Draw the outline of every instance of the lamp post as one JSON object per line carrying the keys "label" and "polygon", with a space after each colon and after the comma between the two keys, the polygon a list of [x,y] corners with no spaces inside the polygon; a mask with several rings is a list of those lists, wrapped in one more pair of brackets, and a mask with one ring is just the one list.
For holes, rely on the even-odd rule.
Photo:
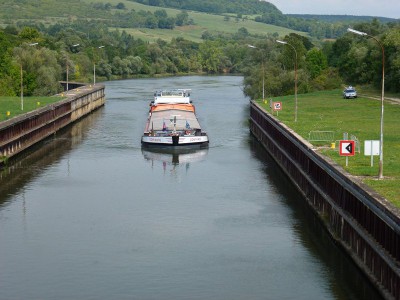
{"label": "lamp post", "polygon": [[[68,56],[68,52],[67,50],[67,54],[66,69],[66,92],[68,95],[69,87],[69,67]],[[74,47],[74,48],[79,46],[81,44],[75,44],[71,46]]]}
{"label": "lamp post", "polygon": [[[24,110],[24,106],[23,91],[23,71],[22,60],[21,58],[20,67],[20,79],[21,83],[20,90],[21,108],[22,112]],[[34,43],[27,44],[30,46],[34,46],[39,44],[36,42]]]}
{"label": "lamp post", "polygon": [[[264,57],[263,55],[262,62],[262,101],[264,104],[265,94],[265,76],[264,61]],[[248,45],[248,47],[254,49],[258,49],[257,47],[252,45]]]}
{"label": "lamp post", "polygon": [[[93,71],[93,85],[97,84],[96,83],[96,63],[95,58],[95,54],[94,52],[94,56]],[[97,49],[101,49],[105,47],[105,46],[102,45],[102,46],[97,47]]]}
{"label": "lamp post", "polygon": [[384,71],[385,60],[384,55],[384,48],[382,43],[376,38],[364,32],[362,32],[349,28],[348,27],[347,31],[358,35],[365,36],[369,37],[375,40],[381,48],[382,56],[382,71],[381,92],[381,106],[380,127],[380,147],[379,151],[380,155],[379,164],[379,170],[378,177],[379,179],[383,179],[383,131],[384,109],[384,76],[385,78]]}
{"label": "lamp post", "polygon": [[295,56],[294,70],[295,72],[295,120],[293,121],[297,122],[297,114],[298,108],[297,91],[297,52],[294,46],[284,41],[278,40],[275,41],[278,42],[278,43],[290,46],[294,50]]}

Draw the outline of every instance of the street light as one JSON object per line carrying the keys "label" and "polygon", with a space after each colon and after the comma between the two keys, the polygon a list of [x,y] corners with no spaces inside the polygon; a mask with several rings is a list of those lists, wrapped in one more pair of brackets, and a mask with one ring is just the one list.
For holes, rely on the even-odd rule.
{"label": "street light", "polygon": [[[263,55],[262,62],[262,70],[263,74],[262,79],[262,100],[264,104],[265,94],[265,76],[264,61],[264,57]],[[258,49],[257,47],[252,45],[248,44],[248,47],[254,49]]]}
{"label": "street light", "polygon": [[[95,57],[95,53],[93,53],[94,57],[93,70],[93,85],[97,84],[96,83],[96,70]],[[97,49],[101,49],[105,47],[105,46],[102,45],[102,46],[97,47]]]}
{"label": "street light", "polygon": [[[20,79],[21,83],[20,92],[21,104],[21,108],[22,112],[24,110],[24,106],[23,91],[23,71],[22,60],[21,58],[20,67]],[[36,42],[34,43],[27,44],[30,46],[34,46],[39,44]]]}
{"label": "street light", "polygon": [[[67,54],[66,69],[66,92],[68,95],[69,87],[69,67],[68,56],[68,52],[67,50]],[[75,44],[73,45],[71,46],[73,47],[77,47],[81,44]]]}
{"label": "street light", "polygon": [[284,41],[278,40],[275,41],[277,42],[286,45],[291,46],[295,53],[295,62],[294,66],[295,74],[295,120],[293,121],[297,122],[297,112],[298,108],[297,93],[297,52],[294,46]]}
{"label": "street light", "polygon": [[381,48],[382,54],[382,72],[381,93],[381,107],[380,128],[380,148],[379,153],[380,153],[378,178],[383,180],[383,131],[384,109],[384,76],[385,78],[384,71],[385,60],[384,55],[384,48],[382,43],[377,39],[375,37],[363,32],[358,31],[350,28],[348,28],[347,31],[358,35],[365,36],[369,37],[375,40]]}

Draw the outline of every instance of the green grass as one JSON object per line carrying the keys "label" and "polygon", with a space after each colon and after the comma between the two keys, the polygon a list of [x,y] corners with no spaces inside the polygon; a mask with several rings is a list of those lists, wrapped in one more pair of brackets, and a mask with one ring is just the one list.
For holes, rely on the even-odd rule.
{"label": "green grass", "polygon": [[[269,33],[277,33],[282,37],[292,32],[302,35],[306,34],[303,32],[295,31],[285,28],[267,24],[256,22],[250,19],[243,21],[236,21],[234,17],[227,21],[224,20],[224,16],[197,12],[192,11],[188,11],[189,18],[194,20],[195,25],[189,26],[175,27],[175,30],[159,29],[133,28],[119,28],[119,30],[124,30],[136,38],[140,38],[147,41],[153,42],[160,38],[161,40],[169,41],[173,38],[180,37],[196,42],[201,42],[201,36],[204,31],[216,32],[235,33],[242,27],[246,28],[250,34],[255,34],[266,35]],[[99,0],[96,2],[110,3],[114,5],[118,4],[119,2],[123,2],[128,10],[134,9],[136,12],[141,10],[153,12],[164,8],[168,15],[173,17],[182,11],[175,9],[148,6],[138,3],[125,0]],[[87,3],[94,2],[91,0],[83,0]]]}
{"label": "green grass", "polygon": [[[280,27],[261,23],[249,20],[236,22],[233,18],[229,21],[224,21],[223,16],[210,15],[202,13],[189,13],[189,15],[193,17],[195,21],[195,25],[185,26],[177,26],[174,30],[164,29],[131,28],[117,28],[121,31],[124,30],[135,38],[139,38],[146,41],[153,42],[159,39],[169,41],[173,38],[181,37],[187,40],[198,42],[202,42],[201,35],[202,37],[203,32],[207,31],[214,33],[220,32],[233,34],[237,32],[239,28],[243,27],[247,29],[250,34],[260,34],[265,35],[269,33],[273,34],[275,32],[282,36],[288,35],[294,31]],[[301,35],[305,34],[301,32],[295,32]]]}
{"label": "green grass", "polygon": [[[398,207],[400,207],[400,153],[399,125],[398,120],[400,113],[400,104],[385,101],[384,112],[383,173],[385,179],[377,180],[379,156],[374,156],[374,166],[370,167],[370,156],[364,156],[364,140],[380,140],[380,126],[381,102],[362,97],[352,100],[346,100],[341,97],[341,90],[329,91],[298,95],[298,113],[297,122],[294,122],[295,103],[293,95],[274,98],[273,101],[281,101],[283,110],[278,112],[278,118],[308,141],[309,131],[334,131],[336,141],[343,140],[343,133],[347,132],[349,136],[354,134],[360,142],[361,151],[348,159],[348,164],[346,168],[346,158],[338,154],[338,143],[335,150],[330,148],[330,141],[323,145],[319,144],[319,151],[335,161],[351,174],[358,176],[364,182]],[[262,104],[266,109],[270,111],[269,104]],[[379,98],[379,94],[374,96]]]}
{"label": "green grass", "polygon": [[0,121],[11,119],[13,117],[29,112],[33,110],[61,100],[62,97],[53,96],[51,97],[23,97],[23,110],[20,108],[22,107],[21,102],[21,97],[0,97]]}

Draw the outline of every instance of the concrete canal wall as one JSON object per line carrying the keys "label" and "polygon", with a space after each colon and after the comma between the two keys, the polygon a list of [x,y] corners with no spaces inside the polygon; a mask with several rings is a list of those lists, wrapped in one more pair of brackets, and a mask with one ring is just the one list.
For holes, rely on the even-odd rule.
{"label": "concrete canal wall", "polygon": [[104,105],[105,101],[104,85],[99,84],[94,86],[87,86],[81,85],[80,87],[74,86],[75,89],[69,91],[68,94],[64,94],[65,99],[0,123],[0,165],[10,158],[16,155],[68,125],[74,122],[98,108]]}
{"label": "concrete canal wall", "polygon": [[250,131],[263,145],[303,195],[309,204],[318,215],[332,236],[349,254],[355,262],[378,288],[386,299],[400,299],[400,211],[387,201],[355,178],[348,174],[336,163],[314,151],[313,146],[306,141],[263,109],[256,103],[252,101],[250,105]]}

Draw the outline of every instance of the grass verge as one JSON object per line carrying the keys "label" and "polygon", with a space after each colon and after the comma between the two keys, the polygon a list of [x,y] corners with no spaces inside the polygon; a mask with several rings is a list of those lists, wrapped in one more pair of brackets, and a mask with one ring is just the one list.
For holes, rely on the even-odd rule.
{"label": "grass verge", "polygon": [[[295,111],[295,100],[293,95],[275,98],[271,101],[282,101],[282,110],[278,112],[272,112],[275,116],[308,141],[310,131],[333,131],[336,149],[330,148],[332,141],[313,143],[321,153],[331,158],[343,167],[349,173],[360,177],[361,181],[371,187],[396,206],[400,208],[400,156],[400,144],[398,119],[400,115],[400,103],[384,102],[384,132],[383,155],[383,171],[384,179],[378,181],[378,167],[379,157],[375,155],[372,168],[371,165],[371,156],[364,156],[364,140],[379,140],[380,132],[381,102],[363,97],[355,99],[342,99],[341,90],[334,90],[298,95],[297,123],[294,121]],[[360,152],[348,159],[348,165],[346,168],[346,158],[338,154],[338,141],[343,139],[344,132],[356,136],[360,143]],[[263,107],[270,111],[269,103],[260,102]]]}
{"label": "grass verge", "polygon": [[[33,110],[64,99],[61,97],[53,96],[51,97],[24,97],[22,102],[20,97],[0,97],[0,121],[11,119],[13,117],[29,112]],[[23,110],[21,110],[23,101]]]}

